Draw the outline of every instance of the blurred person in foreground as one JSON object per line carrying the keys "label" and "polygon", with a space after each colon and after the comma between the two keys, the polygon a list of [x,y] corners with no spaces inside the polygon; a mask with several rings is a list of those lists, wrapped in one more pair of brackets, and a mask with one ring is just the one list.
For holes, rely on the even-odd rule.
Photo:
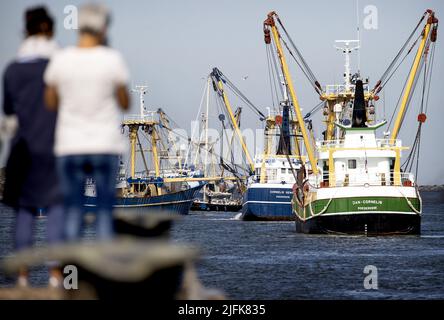
{"label": "blurred person in foreground", "polygon": [[[21,250],[31,247],[33,242],[33,225],[36,217],[42,209],[47,215],[46,228],[47,240],[49,244],[55,244],[63,239],[64,228],[62,196],[59,190],[55,158],[53,151],[54,141],[54,132],[57,114],[48,110],[44,104],[44,87],[43,75],[49,60],[59,48],[53,38],[54,23],[52,18],[44,7],[29,8],[25,13],[25,38],[20,47],[16,59],[5,69],[3,81],[3,109],[5,117],[2,127],[4,131],[14,135],[11,141],[11,147],[5,174],[5,187],[2,201],[16,210],[15,242],[15,250]],[[49,285],[54,286],[60,286],[62,277],[61,273],[54,265],[50,270]],[[28,286],[28,273],[25,267],[19,271],[18,286]],[[13,129],[15,117],[17,126]]]}
{"label": "blurred person in foreground", "polygon": [[123,58],[117,51],[106,46],[108,29],[110,18],[107,8],[97,4],[87,4],[79,9],[78,24],[79,34],[77,46],[69,47],[59,51],[50,62],[44,76],[46,85],[45,100],[50,110],[58,110],[58,119],[56,127],[55,151],[64,200],[66,216],[65,234],[68,241],[80,240],[83,227],[85,181],[92,177],[96,187],[96,235],[99,240],[105,240],[113,238],[112,210],[115,199],[115,188],[119,154],[125,151],[124,141],[120,131],[120,109],[125,110],[129,109],[129,99],[127,85],[129,74]]}

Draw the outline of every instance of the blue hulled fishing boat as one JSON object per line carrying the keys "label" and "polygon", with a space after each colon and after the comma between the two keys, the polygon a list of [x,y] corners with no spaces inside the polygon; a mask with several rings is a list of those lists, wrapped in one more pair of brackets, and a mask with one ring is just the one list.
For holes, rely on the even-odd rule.
{"label": "blue hulled fishing boat", "polygon": [[[188,214],[190,208],[198,193],[204,185],[200,184],[184,190],[169,193],[161,195],[144,197],[118,197],[114,206],[117,209],[125,208],[133,210],[139,213],[160,212],[166,212],[184,215]],[[94,210],[96,197],[91,196],[87,196],[85,206],[90,209]]]}
{"label": "blue hulled fishing boat", "polygon": [[[129,172],[128,175],[124,162],[120,160],[120,168],[116,183],[116,201],[114,205],[115,209],[131,209],[141,213],[160,212],[170,212],[184,215],[188,213],[193,202],[204,185],[202,181],[202,174],[198,171],[187,169],[181,156],[180,147],[176,145],[176,140],[164,131],[171,132],[169,119],[161,109],[154,111],[147,111],[144,104],[145,86],[137,86],[134,91],[140,93],[140,114],[125,117],[122,123],[122,134],[128,134],[130,145],[130,153],[128,158]],[[86,182],[85,195],[85,207],[93,212],[96,205],[96,194],[94,181],[90,180]]]}
{"label": "blue hulled fishing boat", "polygon": [[266,119],[264,143],[264,152],[260,154],[256,154],[254,162],[255,174],[250,180],[245,194],[243,199],[242,216],[244,220],[294,220],[291,203],[292,195],[292,187],[296,181],[297,173],[301,167],[301,161],[298,137],[298,127],[291,110],[289,101],[286,93],[287,88],[284,82],[282,87],[285,94],[284,99],[274,111],[270,111]]}

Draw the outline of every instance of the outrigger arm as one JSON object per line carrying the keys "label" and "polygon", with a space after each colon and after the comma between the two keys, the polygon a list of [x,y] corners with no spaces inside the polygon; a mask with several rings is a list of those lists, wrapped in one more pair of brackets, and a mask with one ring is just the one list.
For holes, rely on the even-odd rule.
{"label": "outrigger arm", "polygon": [[265,44],[271,44],[270,29],[273,36],[282,70],[290,95],[296,116],[299,124],[303,139],[311,166],[312,171],[315,175],[318,173],[317,162],[309,137],[305,124],[294,88],[292,78],[291,78],[288,66],[283,50],[281,42],[281,37],[275,23],[275,18],[277,15],[274,11],[269,13],[267,18],[264,22],[264,28]]}
{"label": "outrigger arm", "polygon": [[428,51],[427,47],[429,43],[429,38],[431,42],[436,42],[436,36],[438,20],[435,16],[433,11],[429,9],[425,12],[428,16],[426,24],[423,30],[421,35],[421,39],[414,61],[409,74],[407,82],[402,99],[399,111],[398,112],[390,138],[393,141],[397,139],[407,108],[409,102],[411,98],[414,88],[415,80],[420,68],[421,63],[425,57]]}
{"label": "outrigger arm", "polygon": [[233,112],[230,102],[224,89],[223,82],[221,78],[222,74],[218,68],[214,68],[211,74],[212,78],[214,82],[214,88],[217,92],[222,98],[225,106],[227,110],[230,117],[231,122],[235,130],[236,135],[237,135],[241,145],[244,153],[246,156],[251,172],[254,172],[254,163],[249,152],[239,127],[238,122]]}

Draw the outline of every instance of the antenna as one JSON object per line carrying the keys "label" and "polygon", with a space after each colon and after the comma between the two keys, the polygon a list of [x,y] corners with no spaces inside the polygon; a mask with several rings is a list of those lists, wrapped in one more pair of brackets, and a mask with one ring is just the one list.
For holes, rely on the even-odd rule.
{"label": "antenna", "polygon": [[140,104],[139,109],[140,107],[140,117],[143,118],[144,118],[144,114],[146,110],[144,102],[144,95],[146,94],[148,86],[144,85],[136,85],[130,92],[139,93]]}
{"label": "antenna", "polygon": [[[339,44],[342,43],[345,45],[343,47],[335,46],[336,50],[341,50],[345,56],[345,67],[344,78],[346,90],[349,91],[351,86],[351,82],[350,79],[351,75],[350,68],[350,53],[355,50],[357,50],[360,48],[359,44],[359,40],[337,40],[334,42]],[[354,47],[350,47],[351,42],[352,43],[358,43],[358,45]]]}
{"label": "antenna", "polygon": [[[359,6],[359,0],[356,0],[356,9],[357,27],[357,36],[358,46],[361,46],[361,42],[360,25]],[[358,61],[357,66],[358,66],[357,70],[358,76],[360,76],[360,72],[361,62],[360,52],[359,50],[357,54],[358,56]]]}

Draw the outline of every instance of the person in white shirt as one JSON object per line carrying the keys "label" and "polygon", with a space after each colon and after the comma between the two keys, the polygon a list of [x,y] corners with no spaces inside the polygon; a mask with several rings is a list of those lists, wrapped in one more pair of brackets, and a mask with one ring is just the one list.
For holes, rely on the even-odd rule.
{"label": "person in white shirt", "polygon": [[106,39],[109,20],[109,12],[103,5],[89,4],[80,8],[78,20],[79,26],[79,39],[76,47],[69,47],[59,51],[51,60],[45,72],[44,79],[46,84],[45,99],[48,108],[58,111],[54,149],[57,160],[66,213],[66,237],[68,241],[78,240],[81,236],[84,208],[84,186],[87,178],[92,178],[96,186],[96,198],[97,234],[98,239],[108,239],[113,236],[112,217],[112,209],[115,199],[115,185],[119,154],[124,151],[124,142],[120,130],[120,111],[129,109],[129,99],[127,86],[129,75],[125,62],[119,52],[104,45]]}

